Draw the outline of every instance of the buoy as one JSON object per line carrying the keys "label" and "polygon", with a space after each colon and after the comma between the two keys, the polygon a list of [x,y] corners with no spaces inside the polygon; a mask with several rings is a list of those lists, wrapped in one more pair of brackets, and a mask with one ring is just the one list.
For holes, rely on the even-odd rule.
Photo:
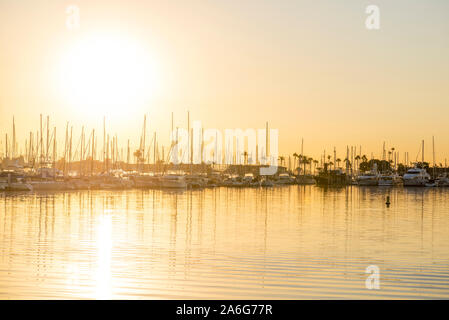
{"label": "buoy", "polygon": [[388,208],[390,205],[390,196],[387,196],[386,200],[386,204]]}

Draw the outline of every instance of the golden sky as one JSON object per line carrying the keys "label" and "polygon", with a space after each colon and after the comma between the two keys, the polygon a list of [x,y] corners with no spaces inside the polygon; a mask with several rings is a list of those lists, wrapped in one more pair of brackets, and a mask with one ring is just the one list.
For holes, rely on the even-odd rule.
{"label": "golden sky", "polygon": [[[144,113],[149,117],[149,131],[157,130],[168,141],[171,111],[175,113],[175,125],[186,126],[187,109],[193,120],[201,120],[205,128],[263,128],[266,121],[270,121],[270,127],[279,129],[280,152],[287,155],[299,151],[302,136],[306,153],[318,159],[325,148],[329,152],[335,145],[342,159],[347,145],[362,145],[362,154],[379,156],[383,141],[399,150],[401,159],[405,151],[409,151],[411,160],[415,159],[422,139],[427,140],[426,159],[431,160],[431,137],[435,135],[437,162],[449,157],[449,2],[444,0],[375,1],[380,8],[381,30],[366,30],[365,25],[367,1],[352,0],[338,1],[211,0],[167,1],[35,0],[31,1],[1,0],[0,5],[0,132],[3,147],[5,133],[11,134],[12,119],[15,115],[19,141],[22,145],[29,131],[38,131],[40,113],[50,116],[53,125],[58,126],[58,140],[63,141],[66,121],[70,121],[77,133],[82,125],[102,131],[103,114],[107,116],[108,132],[119,135],[119,143],[131,138],[134,145],[138,143]],[[68,30],[66,8],[75,4],[80,10],[80,27],[76,30]]]}

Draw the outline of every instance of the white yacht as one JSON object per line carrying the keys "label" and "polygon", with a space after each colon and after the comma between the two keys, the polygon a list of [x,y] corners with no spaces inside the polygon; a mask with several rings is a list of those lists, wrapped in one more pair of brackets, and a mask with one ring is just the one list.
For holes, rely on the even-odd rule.
{"label": "white yacht", "polygon": [[403,185],[406,186],[425,186],[429,181],[431,177],[430,176],[425,169],[417,168],[414,168],[410,169],[404,174],[403,179]]}
{"label": "white yacht", "polygon": [[302,185],[311,185],[316,183],[316,182],[313,176],[308,174],[306,175],[301,175],[296,177],[296,183]]}
{"label": "white yacht", "polygon": [[161,177],[160,178],[161,187],[164,188],[179,188],[177,189],[185,188],[187,187],[187,183],[184,175],[172,174],[168,174]]}
{"label": "white yacht", "polygon": [[264,187],[273,187],[274,185],[274,183],[269,179],[267,178],[269,177],[263,177],[261,181],[261,186]]}
{"label": "white yacht", "polygon": [[255,187],[260,186],[260,182],[255,179],[254,175],[251,173],[246,173],[242,179],[242,183],[243,182],[245,186]]}
{"label": "white yacht", "polygon": [[278,178],[275,182],[276,184],[283,185],[293,184],[296,181],[287,173],[281,173]]}
{"label": "white yacht", "polygon": [[14,172],[6,171],[0,173],[0,190],[9,191],[31,191],[34,189],[33,188],[30,184],[25,181],[24,177],[19,174],[18,174]]}
{"label": "white yacht", "polygon": [[436,180],[436,185],[439,187],[448,187],[449,185],[449,177],[445,174],[438,176]]}
{"label": "white yacht", "polygon": [[197,174],[192,174],[190,175],[186,175],[185,177],[187,185],[190,188],[196,189],[199,188],[204,188],[207,184],[207,177]]}
{"label": "white yacht", "polygon": [[357,181],[359,186],[376,186],[378,185],[379,177],[377,173],[373,172],[366,172],[358,176]]}
{"label": "white yacht", "polygon": [[378,183],[379,186],[392,186],[399,185],[401,181],[400,177],[396,174],[384,174],[379,176]]}
{"label": "white yacht", "polygon": [[33,180],[29,182],[33,188],[33,190],[38,191],[58,191],[62,190],[73,189],[74,188],[72,184],[64,182],[65,181],[54,181],[50,180],[48,181],[44,180],[34,181]]}

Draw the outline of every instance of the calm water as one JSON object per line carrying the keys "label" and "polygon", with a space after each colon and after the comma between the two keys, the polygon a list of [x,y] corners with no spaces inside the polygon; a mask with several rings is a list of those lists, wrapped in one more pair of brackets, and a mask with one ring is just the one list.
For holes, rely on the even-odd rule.
{"label": "calm water", "polygon": [[[351,187],[339,190],[324,190],[314,186],[291,186],[268,189],[233,189],[219,188],[200,191],[170,192],[157,190],[91,191],[47,194],[0,195],[0,299],[72,298],[203,299],[223,299],[372,298],[449,298],[449,189],[392,189]],[[365,268],[376,264],[380,270],[380,290],[367,290]],[[384,205],[386,193],[391,196],[391,208]]]}

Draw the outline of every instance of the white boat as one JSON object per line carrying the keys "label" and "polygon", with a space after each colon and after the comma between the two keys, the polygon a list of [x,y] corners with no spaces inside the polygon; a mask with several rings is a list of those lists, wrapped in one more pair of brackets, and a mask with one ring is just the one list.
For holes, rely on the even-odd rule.
{"label": "white boat", "polygon": [[247,175],[246,173],[242,179],[243,182],[246,183],[250,184],[254,179],[254,175],[251,173],[247,173]]}
{"label": "white boat", "polygon": [[160,178],[161,187],[164,188],[178,188],[178,189],[187,187],[187,183],[185,177],[182,175],[172,174],[168,174],[163,176]]}
{"label": "white boat", "polygon": [[316,183],[316,182],[313,176],[311,175],[301,175],[296,177],[296,183],[302,185],[312,185]]}
{"label": "white boat", "polygon": [[296,181],[287,173],[281,173],[276,181],[276,184],[283,185],[287,185],[292,184]]}
{"label": "white boat", "polygon": [[361,186],[377,186],[379,181],[379,177],[377,173],[371,172],[366,172],[358,176],[357,181],[358,185]]}
{"label": "white boat", "polygon": [[6,171],[0,173],[0,189],[6,191],[32,191],[33,187],[28,183],[26,183],[24,178],[22,175],[18,174],[15,172]]}
{"label": "white boat", "polygon": [[159,187],[159,179],[157,176],[151,175],[139,174],[135,174],[137,175],[130,175],[129,177],[131,181],[132,179],[133,185],[134,187],[139,188],[150,188]]}
{"label": "white boat", "polygon": [[437,186],[440,187],[449,187],[449,179],[446,174],[442,175],[441,174],[438,178],[437,176],[436,182],[435,180]]}
{"label": "white boat", "polygon": [[193,175],[189,175],[185,176],[186,182],[188,187],[194,189],[204,188],[207,184],[207,178],[201,175],[195,175],[197,174]]}
{"label": "white boat", "polygon": [[63,190],[74,189],[74,185],[73,184],[62,181],[31,181],[30,183],[35,191],[54,191]]}
{"label": "white boat", "polygon": [[392,186],[399,185],[401,181],[400,177],[396,174],[384,174],[379,176],[378,183],[379,186]]}
{"label": "white boat", "polygon": [[263,178],[261,181],[261,186],[264,187],[273,187],[274,185],[274,183],[272,181],[267,178]]}
{"label": "white boat", "polygon": [[12,182],[7,184],[4,190],[7,191],[32,191],[33,189],[33,188],[30,184],[22,182]]}
{"label": "white boat", "polygon": [[430,176],[425,169],[417,168],[414,168],[410,169],[404,174],[403,179],[403,185],[406,186],[425,186],[429,181],[431,177]]}

